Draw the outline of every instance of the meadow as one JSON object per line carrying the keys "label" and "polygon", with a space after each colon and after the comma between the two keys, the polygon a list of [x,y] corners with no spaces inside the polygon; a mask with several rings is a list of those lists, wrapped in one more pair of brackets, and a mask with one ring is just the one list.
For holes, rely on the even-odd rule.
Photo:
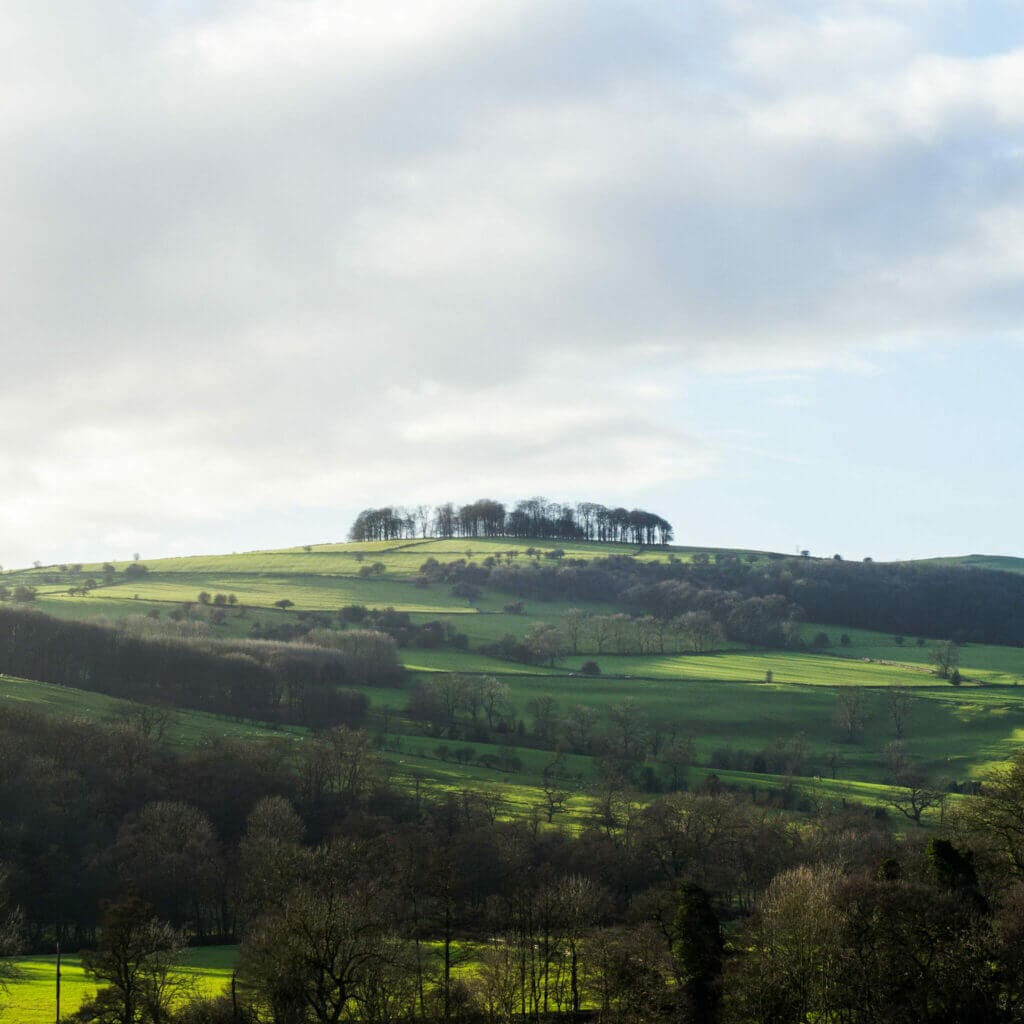
{"label": "meadow", "polygon": [[[485,588],[469,602],[443,583],[424,584],[417,571],[428,558],[519,561],[563,550],[565,557],[592,559],[620,553],[651,561],[682,560],[719,552],[685,547],[638,549],[625,545],[474,539],[424,540],[351,544],[320,544],[268,551],[144,560],[146,574],[126,579],[121,561],[105,583],[102,564],[39,568],[2,574],[5,585],[30,584],[38,589],[37,607],[58,617],[111,624],[148,615],[168,624],[171,611],[182,609],[211,636],[242,637],[259,627],[300,623],[309,612],[330,613],[351,604],[409,612],[414,624],[445,621],[467,637],[469,647],[401,648],[399,654],[408,674],[402,689],[357,688],[370,699],[369,729],[376,732],[394,778],[429,792],[479,791],[501,801],[502,813],[526,813],[543,803],[542,774],[554,754],[529,745],[535,701],[550,697],[559,716],[571,717],[580,706],[592,709],[602,726],[618,708],[634,707],[644,730],[693,743],[697,762],[684,772],[688,785],[699,785],[711,772],[738,785],[788,786],[885,802],[896,735],[891,713],[891,693],[906,693],[906,722],[899,752],[939,786],[977,778],[1012,754],[1024,736],[1024,649],[972,644],[961,649],[961,688],[936,678],[930,658],[933,640],[893,636],[831,624],[804,623],[801,634],[807,646],[822,632],[829,644],[820,650],[760,650],[726,642],[714,653],[597,654],[584,640],[576,654],[556,657],[553,664],[525,664],[488,655],[476,649],[510,635],[521,640],[536,623],[558,623],[571,606],[588,615],[607,615],[622,610],[609,604],[529,600],[513,610],[510,596]],[[512,772],[453,762],[445,748],[472,746],[475,758],[508,755],[510,747],[427,734],[405,714],[410,689],[448,673],[495,677],[508,687],[511,711],[522,737],[511,744],[522,768]],[[127,713],[123,703],[91,693],[0,677],[0,705],[27,701],[55,714],[111,721]],[[279,737],[303,732],[178,710],[167,733],[168,741],[183,748],[216,737]],[[806,777],[796,779],[723,767],[730,751],[751,754],[786,747],[800,750]],[[598,769],[595,757],[570,754],[564,771],[573,795],[563,820],[577,827],[589,812]],[[856,692],[862,721],[853,742],[839,722],[838,709],[842,691]],[[236,597],[218,625],[209,621],[212,608],[195,603],[203,592]],[[99,584],[85,595],[67,593],[90,575]],[[776,555],[740,550],[729,553],[753,562]],[[580,673],[589,660],[599,663],[599,676]],[[647,767],[664,774],[653,755]]]}
{"label": "meadow", "polygon": [[[7,961],[17,972],[17,977],[8,982],[8,991],[3,1001],[6,1019],[20,1024],[52,1024],[55,1018],[56,955],[41,955],[15,958]],[[206,995],[219,995],[228,986],[238,958],[238,946],[211,946],[186,950],[177,973],[199,993]],[[62,1014],[74,1011],[83,1000],[94,997],[96,992],[94,980],[83,971],[78,955],[64,955],[61,964],[61,1002]]]}

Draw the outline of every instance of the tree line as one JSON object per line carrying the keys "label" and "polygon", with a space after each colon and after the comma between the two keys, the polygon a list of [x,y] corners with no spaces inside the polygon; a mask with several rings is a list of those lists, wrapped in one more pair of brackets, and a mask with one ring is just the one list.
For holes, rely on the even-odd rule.
{"label": "tree line", "polygon": [[674,528],[664,518],[641,509],[611,508],[592,502],[563,504],[540,497],[518,500],[512,508],[494,499],[483,499],[459,506],[449,502],[435,506],[422,505],[411,508],[392,506],[361,511],[349,530],[349,541],[383,541],[433,536],[441,538],[498,538],[503,537],[590,541],[642,545],[663,545],[671,542]]}
{"label": "tree line", "polygon": [[441,580],[454,586],[489,587],[518,597],[549,601],[613,603],[661,618],[674,618],[689,612],[707,612],[729,632],[728,620],[736,607],[754,598],[792,610],[785,619],[838,624],[893,634],[966,642],[1024,645],[1024,574],[975,568],[907,563],[857,563],[786,556],[742,558],[726,554],[695,556],[690,562],[671,557],[666,561],[644,561],[622,553],[591,559],[566,557],[523,559],[512,551],[475,561],[461,558],[443,564],[432,558],[421,565],[420,576],[427,584]]}
{"label": "tree line", "polygon": [[317,728],[337,724],[361,725],[368,709],[366,696],[349,688],[356,686],[395,686],[401,681],[402,671],[394,638],[373,630],[308,630],[304,644],[252,640],[152,639],[96,625],[58,620],[31,610],[0,607],[0,672],[119,697],[272,722],[288,722]]}

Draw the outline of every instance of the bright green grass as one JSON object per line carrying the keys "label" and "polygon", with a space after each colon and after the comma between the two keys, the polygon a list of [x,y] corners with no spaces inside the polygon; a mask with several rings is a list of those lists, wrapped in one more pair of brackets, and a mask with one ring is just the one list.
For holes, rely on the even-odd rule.
{"label": "bright green grass", "polygon": [[[21,976],[9,984],[5,1019],[17,1024],[51,1024],[55,1016],[55,982],[56,956],[30,956],[11,960]],[[238,946],[220,946],[191,949],[184,953],[180,973],[193,982],[200,993],[208,995],[220,994],[229,983],[238,958]],[[78,956],[66,955],[62,959],[61,1011],[63,1016],[76,1010],[82,1001],[95,995],[97,985],[83,972]]]}
{"label": "bright green grass", "polygon": [[[666,561],[670,556],[687,562],[697,553],[736,555],[761,559],[768,556],[763,552],[675,546],[640,547],[627,544],[602,544],[594,542],[565,542],[511,538],[470,538],[443,540],[429,538],[425,540],[403,540],[384,542],[312,544],[307,551],[304,546],[239,553],[184,556],[141,560],[154,573],[233,573],[286,572],[306,575],[319,573],[355,575],[363,565],[382,561],[389,570],[413,575],[429,556],[448,562],[459,558],[480,561],[489,556],[504,557],[506,552],[518,551],[517,564],[533,560],[524,554],[531,547],[543,553],[558,550],[565,551],[565,558],[590,559],[627,555],[645,561]],[[36,570],[22,570],[8,575],[41,578],[57,573],[69,582],[76,578],[67,571],[49,565]],[[82,576],[102,577],[102,562],[83,565]],[[130,562],[116,561],[112,563],[119,575]],[[541,563],[550,565],[553,560],[541,557]]]}
{"label": "bright green grass", "polygon": [[[42,596],[31,607],[61,620],[92,623],[117,627],[132,619],[145,619],[149,611],[154,610],[158,613],[158,621],[168,624],[172,621],[169,616],[177,605],[161,601],[121,600],[111,597],[81,598],[59,594]],[[252,625],[257,619],[265,623],[287,622],[286,613],[276,608],[246,609],[228,609],[224,623],[215,626],[210,620],[210,610],[196,606],[192,613],[193,620],[208,623],[210,639],[243,638],[249,636]]]}
{"label": "bright green grass", "polygon": [[[140,580],[124,581],[98,588],[85,597],[65,597],[67,601],[94,607],[98,615],[106,614],[103,603],[112,599],[120,607],[137,594],[140,602],[180,603],[197,601],[200,592],[234,594],[242,605],[271,609],[276,601],[286,598],[294,602],[295,610],[334,612],[344,605],[359,604],[374,608],[394,607],[398,610],[422,612],[473,612],[466,602],[451,595],[450,588],[422,589],[411,584],[383,579],[365,579],[351,577],[230,575],[176,574],[165,577],[154,573]],[[41,587],[41,594],[48,595],[54,592]]]}
{"label": "bright green grass", "polygon": [[527,665],[471,652],[448,649],[400,649],[399,655],[403,665],[410,671],[425,672],[450,672],[501,675],[557,675],[559,670],[543,666]]}
{"label": "bright green grass", "polygon": [[577,671],[585,660],[597,660],[603,674],[642,677],[739,681],[755,683],[763,682],[768,671],[772,672],[774,682],[830,686],[844,685],[887,686],[897,683],[906,686],[933,686],[937,680],[925,666],[901,665],[897,666],[797,652],[779,651],[690,655],[603,655],[566,658],[559,663],[571,671]]}
{"label": "bright green grass", "polygon": [[541,622],[559,625],[567,611],[572,608],[591,615],[611,615],[619,610],[615,605],[583,602],[569,602],[561,603],[524,600],[524,612],[520,614],[508,614],[503,611],[504,606],[516,600],[510,595],[486,594],[477,606],[482,610],[474,616],[441,614],[426,615],[418,613],[412,616],[414,622],[421,623],[434,619],[451,622],[458,631],[466,633],[473,645],[479,645],[497,642],[509,633],[520,640],[532,625]]}
{"label": "bright green grass", "polygon": [[[570,713],[575,705],[589,706],[605,717],[610,709],[632,699],[649,724],[657,723],[664,732],[693,737],[699,761],[705,765],[714,750],[725,747],[755,751],[802,736],[810,757],[820,765],[835,750],[843,761],[842,778],[881,783],[889,774],[887,747],[894,740],[886,687],[865,688],[866,724],[861,742],[847,743],[836,721],[836,687],[776,682],[767,684],[691,679],[613,679],[609,678],[508,676],[501,679],[510,688],[516,715],[530,723],[529,701],[538,696],[554,696],[561,714]],[[935,686],[915,688],[904,742],[906,753],[937,781],[980,776],[994,764],[1006,760],[1019,746],[1024,733],[1024,691]]]}
{"label": "bright green grass", "polygon": [[[866,658],[917,665],[931,670],[931,653],[936,641],[928,639],[923,646],[918,646],[914,637],[906,637],[902,644],[897,643],[895,636],[873,631],[853,629],[848,627],[807,624],[801,628],[801,636],[809,643],[818,632],[825,632],[833,643],[827,652],[835,657],[852,658]],[[1024,680],[1024,648],[971,643],[961,646],[961,674],[967,679],[975,679],[992,683],[1012,684]],[[844,633],[850,637],[850,646],[840,645],[840,638]]]}
{"label": "bright green grass", "polygon": [[[476,766],[464,766],[400,755],[392,758],[392,780],[407,790],[428,799],[434,800],[447,797],[482,796],[498,801],[498,819],[512,820],[532,817],[545,803],[544,793],[539,785],[531,785],[510,775],[506,781]],[[573,792],[567,801],[565,811],[556,815],[554,825],[576,831],[593,818],[595,805],[594,797],[584,792]]]}

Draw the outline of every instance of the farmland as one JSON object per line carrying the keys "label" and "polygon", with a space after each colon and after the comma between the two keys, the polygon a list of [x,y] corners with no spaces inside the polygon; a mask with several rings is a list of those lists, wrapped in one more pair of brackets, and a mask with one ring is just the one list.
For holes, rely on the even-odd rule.
{"label": "farmland", "polygon": [[[17,973],[15,979],[9,982],[5,1005],[7,1018],[20,1024],[50,1024],[54,1020],[56,975],[56,955],[40,955],[16,958],[10,961]],[[237,946],[218,946],[187,950],[181,960],[177,974],[194,990],[205,995],[217,995],[228,985],[237,960]],[[64,1013],[77,1008],[82,1000],[95,997],[96,985],[83,970],[77,955],[65,955],[61,964],[61,1002]]]}
{"label": "farmland", "polygon": [[[547,700],[561,717],[588,708],[602,723],[624,706],[638,709],[644,729],[692,744],[695,760],[681,777],[696,783],[713,768],[723,779],[731,772],[729,751],[752,753],[795,745],[820,786],[879,785],[891,780],[891,691],[907,692],[908,710],[903,752],[937,784],[980,777],[988,767],[1009,757],[1024,734],[1024,649],[971,643],[961,650],[961,688],[936,679],[931,661],[932,638],[900,637],[833,624],[805,623],[800,630],[806,646],[825,633],[827,647],[801,650],[759,649],[720,638],[715,652],[680,651],[678,639],[661,639],[660,649],[615,653],[581,635],[576,651],[527,664],[483,651],[510,637],[520,641],[540,623],[560,624],[571,607],[586,623],[621,611],[613,602],[524,599],[514,607],[508,595],[484,586],[465,596],[419,572],[426,561],[547,566],[572,558],[588,564],[609,554],[609,545],[575,542],[534,546],[501,538],[313,545],[242,554],[181,557],[144,561],[145,571],[131,576],[130,563],[43,567],[4,575],[5,584],[34,586],[37,607],[59,618],[115,624],[146,620],[170,629],[172,617],[209,637],[243,637],[263,629],[322,621],[347,604],[407,613],[414,628],[435,621],[465,636],[462,647],[400,647],[407,682],[398,690],[357,687],[370,701],[369,729],[386,730],[379,743],[397,778],[415,779],[441,790],[468,786],[500,794],[510,808],[537,803],[537,787],[552,754],[531,737],[536,702]],[[510,715],[520,734],[496,745],[464,728],[424,732],[404,713],[409,691],[447,673],[499,679],[507,689]],[[49,710],[111,718],[121,712],[97,694],[74,694],[23,681],[2,680],[0,700],[32,701]],[[281,736],[279,728],[179,710],[167,738],[183,746],[210,736]],[[767,553],[702,551],[686,547],[643,548],[615,545],[613,550],[643,563],[693,562],[729,555],[753,565],[779,558]],[[453,742],[472,747],[475,757],[511,752],[521,767],[508,773],[446,759]],[[566,778],[583,800],[596,778],[595,757],[576,753]],[[862,721],[853,737],[837,725],[837,699],[841,690],[856,691]],[[599,676],[583,675],[586,663],[597,661]],[[648,753],[647,767],[657,773],[659,755]],[[766,785],[779,776],[768,770],[756,780]]]}
{"label": "farmland", "polygon": [[[566,947],[518,931],[517,902],[528,898],[539,915],[570,872],[585,872],[591,900],[612,899],[612,924],[587,926],[600,943],[633,942],[630,919],[675,901],[681,872],[695,872],[716,896],[718,911],[740,929],[752,897],[798,854],[811,864],[838,853],[870,866],[881,850],[913,852],[968,814],[982,780],[1024,745],[1024,648],[908,629],[882,630],[809,615],[779,589],[817,587],[818,608],[839,569],[781,562],[777,554],[569,543],[537,546],[475,539],[297,547],[265,552],[33,569],[2,574],[0,655],[23,666],[0,677],[0,735],[14,772],[3,790],[3,804],[74,849],[71,871],[7,840],[20,859],[15,892],[42,924],[38,949],[48,949],[70,907],[79,948],[105,935],[104,905],[131,879],[157,914],[202,942],[238,941],[272,959],[303,937],[289,931],[289,906],[298,900],[301,929],[343,885],[342,913],[369,914],[372,934],[389,935],[399,915],[405,992],[416,977],[422,1015],[442,1017],[445,998],[482,999],[486,979],[515,947],[521,998],[567,1008]],[[23,957],[10,996],[14,1018],[34,1024],[52,1015],[53,957]],[[199,992],[219,992],[236,964],[238,946],[199,947],[184,966]],[[73,956],[64,965],[64,1004],[73,1007],[97,986]],[[267,982],[243,973],[242,1001]],[[597,992],[583,987],[580,1006],[599,1007]],[[269,929],[247,930],[255,912]],[[985,577],[984,569],[936,568]],[[266,884],[290,895],[276,904]],[[634,902],[633,876],[647,888]],[[855,566],[861,585],[877,585]]]}

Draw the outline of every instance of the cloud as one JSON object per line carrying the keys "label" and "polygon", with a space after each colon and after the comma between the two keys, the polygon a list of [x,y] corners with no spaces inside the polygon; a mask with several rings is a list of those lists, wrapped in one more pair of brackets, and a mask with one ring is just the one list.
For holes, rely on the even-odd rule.
{"label": "cloud", "polygon": [[308,0],[226,1],[180,5],[112,3],[85,20],[73,4],[14,3],[8,14],[0,100],[0,256],[8,269],[0,286],[8,447],[0,464],[7,563],[60,544],[69,522],[90,537],[151,527],[157,545],[188,521],[291,502],[349,507],[365,501],[545,489],[641,491],[714,471],[717,443],[684,425],[672,402],[674,385],[692,371],[863,368],[886,348],[979,331],[1017,332],[1021,314],[1019,217],[1024,51],[959,52],[948,26],[972,15],[951,4],[849,2],[829,10],[802,3],[509,0],[476,9],[452,0],[410,0],[388,6]]}

